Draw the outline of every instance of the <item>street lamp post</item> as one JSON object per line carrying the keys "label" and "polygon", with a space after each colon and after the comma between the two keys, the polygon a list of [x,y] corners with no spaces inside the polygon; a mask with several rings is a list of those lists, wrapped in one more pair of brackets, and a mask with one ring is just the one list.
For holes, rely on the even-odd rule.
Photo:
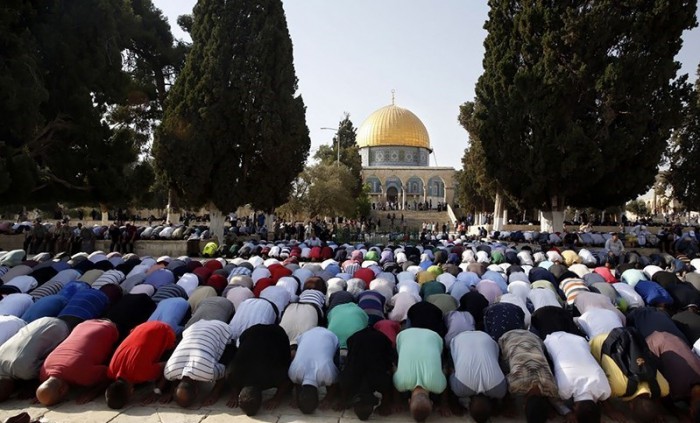
{"label": "street lamp post", "polygon": [[[340,159],[340,137],[339,137],[336,132],[337,140],[337,164],[339,167]],[[336,128],[326,127],[321,127],[320,129],[324,130],[328,130],[337,131],[337,129]]]}

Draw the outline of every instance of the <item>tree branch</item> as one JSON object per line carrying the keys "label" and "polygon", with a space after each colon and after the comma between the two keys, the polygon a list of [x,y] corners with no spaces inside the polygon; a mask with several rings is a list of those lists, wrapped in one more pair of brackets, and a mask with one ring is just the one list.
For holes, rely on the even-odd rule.
{"label": "tree branch", "polygon": [[81,186],[73,184],[55,175],[51,170],[47,168],[40,169],[41,175],[47,178],[51,181],[59,184],[67,188],[80,191],[87,192],[91,191],[93,187],[85,186]]}

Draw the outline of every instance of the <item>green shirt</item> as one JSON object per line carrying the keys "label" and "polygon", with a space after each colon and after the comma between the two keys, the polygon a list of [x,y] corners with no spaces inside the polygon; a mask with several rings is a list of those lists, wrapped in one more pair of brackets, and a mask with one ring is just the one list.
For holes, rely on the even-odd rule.
{"label": "green shirt", "polygon": [[369,319],[367,313],[354,303],[347,303],[333,307],[328,316],[328,329],[338,337],[340,348],[347,348],[347,339],[355,333],[367,327]]}
{"label": "green shirt", "polygon": [[397,338],[398,364],[397,369],[393,376],[394,385],[399,392],[411,391],[418,386],[436,394],[442,393],[445,389],[447,382],[443,372],[441,358],[443,347],[443,340],[437,333],[429,329],[417,328],[409,328],[400,332]]}

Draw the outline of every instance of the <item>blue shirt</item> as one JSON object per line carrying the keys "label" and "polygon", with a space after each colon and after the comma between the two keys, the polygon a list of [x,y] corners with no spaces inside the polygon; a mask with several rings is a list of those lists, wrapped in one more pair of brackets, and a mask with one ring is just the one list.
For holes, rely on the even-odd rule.
{"label": "blue shirt", "polygon": [[66,284],[59,292],[58,294],[63,296],[68,299],[71,299],[77,292],[82,290],[91,289],[90,285],[84,282],[78,281],[71,281]]}
{"label": "blue shirt", "polygon": [[56,317],[66,305],[69,301],[65,296],[58,294],[47,296],[39,299],[26,310],[22,317],[23,320],[28,323],[43,317]]}
{"label": "blue shirt", "polygon": [[179,335],[184,328],[180,325],[191,307],[186,299],[178,297],[164,299],[159,302],[156,309],[149,318],[148,321],[160,321],[167,324],[172,327],[176,334]]}
{"label": "blue shirt", "polygon": [[103,314],[109,303],[109,299],[106,294],[99,290],[91,289],[82,289],[73,295],[64,309],[59,313],[58,317],[66,316],[70,316],[85,320],[97,318]]}
{"label": "blue shirt", "polygon": [[170,284],[174,284],[174,274],[170,270],[164,269],[160,269],[153,272],[146,277],[144,283],[149,284],[153,286],[157,289],[164,285]]}

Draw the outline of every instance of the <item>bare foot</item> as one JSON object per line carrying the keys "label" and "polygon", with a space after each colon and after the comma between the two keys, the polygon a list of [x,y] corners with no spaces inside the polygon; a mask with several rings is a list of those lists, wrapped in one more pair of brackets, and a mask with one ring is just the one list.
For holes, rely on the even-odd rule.
{"label": "bare foot", "polygon": [[392,411],[392,406],[388,403],[383,403],[374,410],[381,416],[386,416],[390,415]]}
{"label": "bare foot", "polygon": [[203,406],[210,406],[214,404],[218,401],[219,397],[219,395],[217,394],[210,394],[203,400],[202,405]]}
{"label": "bare foot", "polygon": [[276,409],[279,405],[279,400],[273,397],[263,402],[264,407],[268,410],[271,410]]}
{"label": "bare foot", "polygon": [[236,408],[238,405],[238,395],[232,395],[226,404],[229,408]]}

